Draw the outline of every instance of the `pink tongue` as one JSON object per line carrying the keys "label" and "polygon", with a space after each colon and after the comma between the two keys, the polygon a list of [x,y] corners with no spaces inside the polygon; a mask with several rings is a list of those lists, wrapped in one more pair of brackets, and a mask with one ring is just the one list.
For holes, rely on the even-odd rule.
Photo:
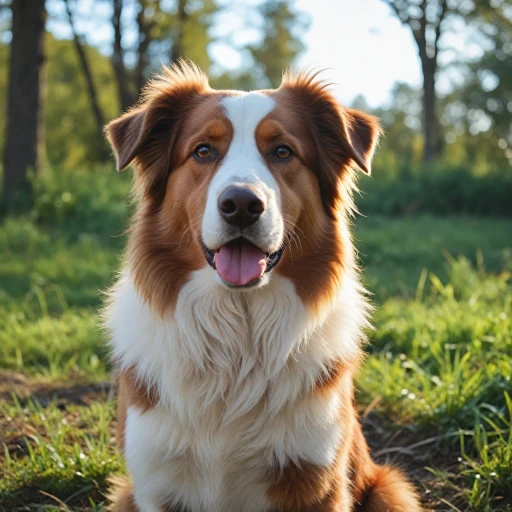
{"label": "pink tongue", "polygon": [[222,247],[215,256],[215,261],[217,272],[224,280],[237,285],[245,285],[259,278],[264,274],[266,267],[266,254],[250,243],[244,240],[237,240]]}

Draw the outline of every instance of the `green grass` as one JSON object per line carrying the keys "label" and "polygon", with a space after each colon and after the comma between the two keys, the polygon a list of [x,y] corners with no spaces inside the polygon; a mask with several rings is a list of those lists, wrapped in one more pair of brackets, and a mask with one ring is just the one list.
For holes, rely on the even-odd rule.
{"label": "green grass", "polygon": [[[111,439],[110,425],[113,420],[114,409],[111,404],[93,403],[85,408],[69,404],[64,411],[54,403],[44,407],[31,400],[22,406],[17,399],[13,402],[0,405],[0,415],[11,420],[3,435],[7,439],[0,486],[0,504],[7,510],[15,510],[22,505],[36,504],[42,501],[58,504],[58,499],[84,504],[86,510],[100,510],[100,506],[105,500],[103,491],[107,483],[107,477],[123,469],[123,462]],[[20,444],[19,432],[26,436]]]}
{"label": "green grass", "polygon": [[[371,418],[388,433],[392,449],[399,447],[419,470],[426,465],[433,476],[423,484],[426,502],[440,510],[485,511],[512,511],[512,383],[512,219],[457,216],[445,217],[423,216],[399,218],[372,216],[358,218],[355,233],[367,285],[377,306],[369,356],[358,378],[358,396],[363,408],[372,408]],[[20,216],[0,220],[0,438],[5,447],[0,452],[0,510],[102,510],[107,476],[123,471],[123,463],[113,440],[115,420],[114,404],[93,386],[109,379],[109,369],[96,314],[101,302],[101,293],[113,280],[124,241],[122,234],[129,211],[130,176],[101,170],[49,173],[37,182],[34,208]],[[421,441],[420,449],[406,451]],[[11,398],[14,390],[20,398]]]}
{"label": "green grass", "polygon": [[451,452],[458,447],[462,461],[459,468],[465,507],[469,502],[477,510],[510,510],[497,508],[504,498],[512,496],[512,410],[509,396],[512,392],[512,343],[512,303],[511,274],[505,270],[495,275],[473,268],[465,257],[449,262],[449,279],[444,283],[434,274],[424,272],[414,299],[392,298],[387,300],[377,312],[375,320],[377,327],[370,349],[371,354],[359,377],[360,401],[367,404],[379,396],[378,412],[399,424],[409,424],[417,438],[437,437],[436,445]]}
{"label": "green grass", "polygon": [[447,261],[452,257],[465,256],[476,266],[480,260],[487,270],[494,273],[506,268],[512,271],[512,232],[510,219],[496,219],[460,216],[438,217],[426,216],[395,218],[374,216],[358,218],[355,233],[355,243],[365,270],[364,277],[371,292],[375,294],[378,304],[393,296],[400,296],[406,298],[414,298],[417,286],[424,268],[435,274],[444,282],[449,278],[450,266]]}

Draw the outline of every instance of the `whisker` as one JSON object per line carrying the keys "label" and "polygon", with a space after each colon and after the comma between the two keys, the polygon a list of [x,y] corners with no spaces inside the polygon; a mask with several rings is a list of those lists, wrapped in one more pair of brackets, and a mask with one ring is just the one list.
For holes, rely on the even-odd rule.
{"label": "whisker", "polygon": [[[187,233],[201,224],[201,219],[200,219],[196,222],[191,224],[184,232],[181,237],[178,245],[178,249],[179,249],[184,237]],[[202,216],[198,216],[197,218],[201,217]]]}

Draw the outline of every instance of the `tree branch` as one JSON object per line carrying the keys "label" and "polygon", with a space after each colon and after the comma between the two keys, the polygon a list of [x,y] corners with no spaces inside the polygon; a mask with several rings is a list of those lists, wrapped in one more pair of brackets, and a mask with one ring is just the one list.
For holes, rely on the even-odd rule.
{"label": "tree branch", "polygon": [[441,35],[441,25],[446,16],[448,9],[448,0],[442,0],[441,5],[441,11],[435,33],[434,49],[435,55],[434,53],[434,58],[437,64],[437,59],[439,51],[438,43]]}
{"label": "tree branch", "polygon": [[148,63],[148,50],[151,40],[151,31],[155,23],[154,20],[146,20],[144,12],[147,6],[147,1],[141,0],[140,5],[140,9],[137,15],[137,24],[139,33],[137,55],[138,53],[137,63],[135,71],[135,83],[137,90],[137,95],[140,94],[145,82],[145,70]]}
{"label": "tree branch", "polygon": [[113,8],[112,23],[114,31],[114,39],[112,61],[117,83],[118,89],[120,106],[122,111],[126,110],[134,101],[128,85],[128,74],[124,62],[124,54],[122,46],[122,39],[121,20],[123,8],[123,0],[113,0]]}
{"label": "tree branch", "polygon": [[104,119],[98,100],[97,92],[95,87],[86,53],[81,40],[76,31],[73,18],[73,14],[68,0],[64,0],[69,24],[73,34],[73,39],[86,82],[91,105],[97,126],[97,130],[101,141],[102,139],[103,129],[104,123]]}
{"label": "tree branch", "polygon": [[183,38],[184,40],[184,27],[187,17],[186,8],[186,0],[178,0],[177,17],[177,31],[175,39],[172,43],[171,62],[176,62],[180,57],[184,57]]}

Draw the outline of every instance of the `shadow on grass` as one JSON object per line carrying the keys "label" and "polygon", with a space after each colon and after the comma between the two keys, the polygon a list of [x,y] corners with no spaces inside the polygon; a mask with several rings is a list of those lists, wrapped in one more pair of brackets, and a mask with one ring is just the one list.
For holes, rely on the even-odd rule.
{"label": "shadow on grass", "polygon": [[0,492],[0,512],[10,512],[26,510],[34,511],[47,510],[50,506],[56,510],[79,511],[105,510],[106,502],[106,496],[108,484],[107,480],[110,475],[98,475],[94,478],[87,479],[80,475],[76,475],[65,479],[58,479],[53,476],[40,476],[23,483],[19,487],[8,492]]}
{"label": "shadow on grass", "polygon": [[46,407],[51,403],[56,403],[59,408],[62,408],[69,404],[80,405],[89,405],[92,401],[105,400],[111,398],[114,391],[114,387],[112,383],[108,381],[104,381],[93,383],[82,384],[56,383],[49,384],[30,380],[20,373],[0,369],[0,401],[11,401],[14,394],[20,404],[23,408],[30,400],[38,402],[42,407]]}

